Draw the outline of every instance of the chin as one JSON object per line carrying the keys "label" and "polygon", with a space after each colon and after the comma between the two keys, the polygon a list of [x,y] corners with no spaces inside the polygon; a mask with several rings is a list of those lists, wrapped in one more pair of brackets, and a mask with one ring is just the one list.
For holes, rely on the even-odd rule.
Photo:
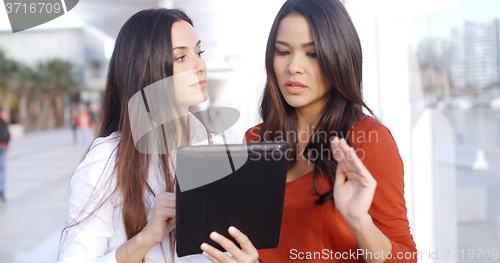
{"label": "chin", "polygon": [[199,93],[195,95],[191,95],[191,96],[190,100],[186,103],[184,104],[191,106],[193,106],[206,102],[208,97],[206,92],[202,92],[204,93]]}
{"label": "chin", "polygon": [[203,96],[203,98],[199,100],[196,104],[200,104],[206,102],[208,97],[206,93],[204,93]]}
{"label": "chin", "polygon": [[300,108],[310,103],[302,99],[298,98],[285,98],[286,103],[292,107],[296,108]]}

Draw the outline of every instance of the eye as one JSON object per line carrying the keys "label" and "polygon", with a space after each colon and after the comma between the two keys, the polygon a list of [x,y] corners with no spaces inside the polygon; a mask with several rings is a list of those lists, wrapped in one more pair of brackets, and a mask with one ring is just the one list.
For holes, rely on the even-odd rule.
{"label": "eye", "polygon": [[314,58],[317,58],[317,53],[315,52],[309,52],[308,51],[307,56]]}
{"label": "eye", "polygon": [[280,50],[276,49],[276,53],[281,56],[287,55],[291,53],[290,52],[285,50]]}
{"label": "eye", "polygon": [[202,57],[200,56],[206,51],[205,50],[197,52],[198,57]]}
{"label": "eye", "polygon": [[183,62],[184,61],[186,56],[184,55],[178,57],[174,60],[181,62]]}

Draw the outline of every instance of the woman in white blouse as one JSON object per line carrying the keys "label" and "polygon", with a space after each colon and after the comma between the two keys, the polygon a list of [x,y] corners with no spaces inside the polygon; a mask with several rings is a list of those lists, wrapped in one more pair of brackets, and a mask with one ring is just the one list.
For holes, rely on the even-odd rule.
{"label": "woman in white blouse", "polygon": [[[199,40],[194,32],[191,21],[183,12],[173,9],[151,9],[138,12],[124,24],[118,35],[109,68],[99,124],[98,135],[72,177],[69,213],[60,244],[58,262],[172,262],[174,258],[176,262],[209,262],[204,256],[198,255],[179,258],[175,256],[175,173],[173,169],[176,147],[189,144],[197,137],[202,137],[211,142],[211,136],[205,127],[190,111],[200,118],[195,105],[207,100],[206,85],[206,69]],[[174,85],[156,86],[153,90],[151,85],[162,82]],[[141,98],[136,105],[132,105],[133,98]],[[185,119],[178,116],[190,116]]]}

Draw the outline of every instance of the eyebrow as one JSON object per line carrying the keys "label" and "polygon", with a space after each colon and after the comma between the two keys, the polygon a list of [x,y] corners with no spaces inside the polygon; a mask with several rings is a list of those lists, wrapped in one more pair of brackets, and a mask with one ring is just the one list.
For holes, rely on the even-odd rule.
{"label": "eyebrow", "polygon": [[[313,46],[316,44],[313,42],[307,42],[309,43],[305,43],[300,46],[304,47]],[[276,43],[290,47],[290,44],[288,43],[283,41],[277,40]]]}
{"label": "eyebrow", "polygon": [[[174,48],[173,49],[173,50],[180,49],[185,49],[188,47],[184,46],[178,46]],[[200,45],[201,41],[202,40],[198,40],[197,44],[194,46],[196,47]]]}

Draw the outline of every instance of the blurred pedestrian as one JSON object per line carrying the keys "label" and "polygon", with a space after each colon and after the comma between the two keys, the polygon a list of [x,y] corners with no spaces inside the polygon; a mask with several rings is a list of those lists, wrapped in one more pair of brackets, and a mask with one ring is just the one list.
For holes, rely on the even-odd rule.
{"label": "blurred pedestrian", "polygon": [[6,153],[8,149],[8,144],[10,139],[10,135],[8,129],[8,122],[7,117],[3,111],[0,111],[0,201],[5,201],[5,169],[6,157]]}
{"label": "blurred pedestrian", "polygon": [[91,117],[86,108],[82,107],[82,109],[77,118],[78,128],[80,132],[80,137],[82,142],[86,143],[88,140],[90,130],[91,118]]}
{"label": "blurred pedestrian", "polygon": [[99,105],[96,103],[94,102],[90,104],[90,113],[89,111],[91,118],[91,126],[93,126],[97,123],[99,111]]}
{"label": "blurred pedestrian", "polygon": [[75,107],[73,107],[71,111],[70,118],[70,125],[72,130],[73,138],[73,143],[76,144],[77,144],[77,137],[78,125],[78,109]]}

